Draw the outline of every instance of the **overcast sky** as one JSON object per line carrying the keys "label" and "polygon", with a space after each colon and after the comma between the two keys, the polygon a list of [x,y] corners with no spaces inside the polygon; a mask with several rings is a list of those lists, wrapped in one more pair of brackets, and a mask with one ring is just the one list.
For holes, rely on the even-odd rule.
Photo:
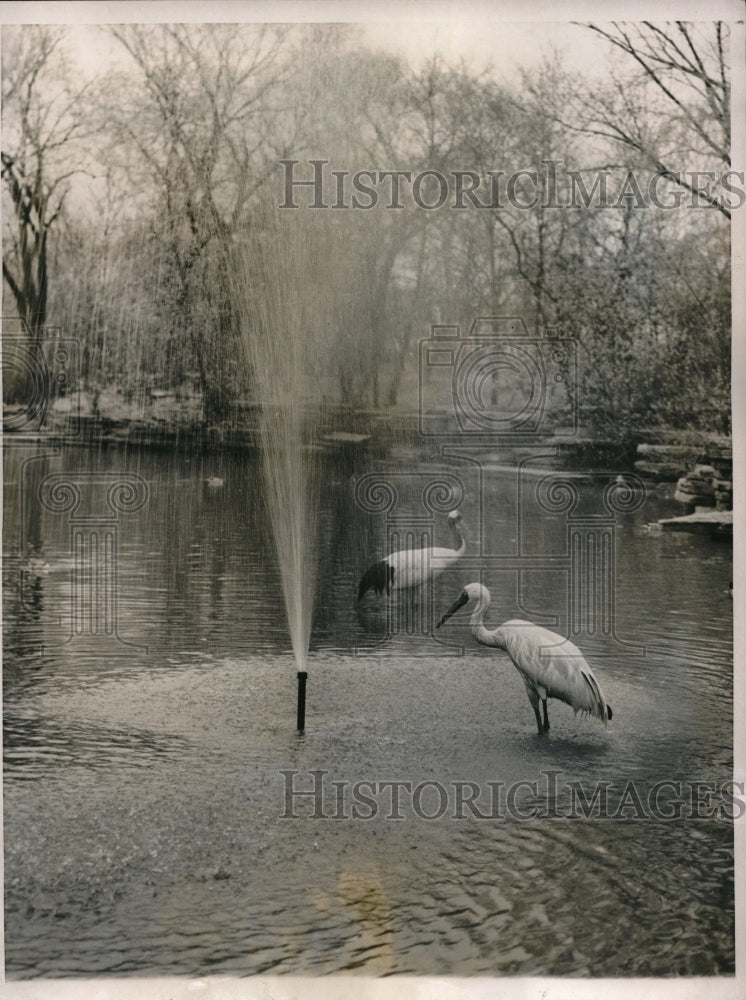
{"label": "overcast sky", "polygon": [[[370,23],[360,25],[363,41],[373,49],[380,49],[400,55],[415,67],[438,51],[448,62],[457,63],[463,59],[472,70],[481,70],[491,63],[498,77],[510,78],[518,66],[529,67],[539,62],[551,46],[557,46],[567,58],[568,64],[592,66],[598,64],[602,42],[585,28],[571,24],[519,24],[485,20],[476,25],[470,22],[456,20],[451,25],[418,22],[415,32],[410,25],[399,23]],[[100,72],[123,58],[121,47],[96,26],[79,25],[77,29],[71,31],[70,45],[81,65],[91,72]]]}
{"label": "overcast sky", "polygon": [[[528,0],[403,0],[363,3],[358,0],[232,0],[206,3],[201,2],[114,0],[103,2],[17,2],[0,6],[0,24],[29,22],[89,24],[122,21],[345,21],[360,23],[369,45],[402,55],[415,66],[437,51],[452,63],[463,59],[476,71],[491,62],[499,76],[511,77],[518,65],[529,67],[540,60],[550,45],[558,46],[570,65],[602,69],[605,50],[596,37],[571,21],[607,20],[619,17],[656,20],[681,19],[723,18],[731,20],[745,16],[743,0],[649,0],[574,0],[567,2]],[[96,72],[110,64],[116,49],[97,33],[82,32],[76,47],[86,65]]]}

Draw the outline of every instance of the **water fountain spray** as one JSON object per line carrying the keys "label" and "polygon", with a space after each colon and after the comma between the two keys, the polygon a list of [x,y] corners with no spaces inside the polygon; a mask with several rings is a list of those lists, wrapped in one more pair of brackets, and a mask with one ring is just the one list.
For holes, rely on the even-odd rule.
{"label": "water fountain spray", "polygon": [[304,731],[307,670],[317,566],[317,522],[320,480],[319,454],[312,444],[322,418],[321,391],[324,359],[329,346],[323,342],[330,325],[331,295],[318,268],[325,257],[309,232],[308,213],[303,217],[266,213],[250,232],[250,238],[237,254],[233,280],[240,305],[242,335],[258,398],[264,481],[298,682],[297,728]]}

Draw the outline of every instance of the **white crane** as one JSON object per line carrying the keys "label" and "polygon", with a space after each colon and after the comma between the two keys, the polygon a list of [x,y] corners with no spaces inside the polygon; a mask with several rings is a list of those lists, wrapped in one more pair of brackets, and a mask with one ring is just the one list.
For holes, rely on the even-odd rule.
{"label": "white crane", "polygon": [[405,590],[413,591],[425,582],[456,563],[466,552],[466,543],[461,527],[462,519],[458,510],[449,512],[448,519],[449,525],[457,543],[458,548],[432,547],[395,551],[367,569],[360,581],[358,591],[358,603],[368,591],[373,590],[379,595]]}
{"label": "white crane", "polygon": [[[486,646],[505,650],[524,681],[529,698],[535,713],[539,734],[548,732],[547,698],[555,698],[571,706],[575,711],[595,716],[605,722],[612,718],[612,708],[607,704],[592,670],[577,647],[572,642],[542,627],[526,621],[512,619],[491,632],[482,624],[491,600],[489,590],[479,583],[470,583],[464,589],[458,599],[439,621],[438,628],[459,609],[471,600],[477,602],[470,620],[472,635],[477,642]],[[540,700],[543,708],[543,721],[539,709]]]}

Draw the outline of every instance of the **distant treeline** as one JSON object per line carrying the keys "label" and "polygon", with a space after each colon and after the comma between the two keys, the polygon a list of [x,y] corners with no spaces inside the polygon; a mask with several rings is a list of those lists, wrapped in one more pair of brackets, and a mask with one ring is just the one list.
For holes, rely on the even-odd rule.
{"label": "distant treeline", "polygon": [[[74,58],[82,45],[74,27],[18,26],[3,31],[2,175],[3,179],[5,312],[21,315],[36,338],[51,324],[78,341],[81,385],[93,394],[116,384],[128,395],[191,386],[200,392],[208,422],[228,419],[239,401],[256,399],[256,378],[245,346],[259,328],[313,327],[324,398],[356,408],[416,407],[419,340],[428,337],[432,323],[469,325],[476,316],[521,316],[533,333],[547,329],[578,344],[577,410],[619,430],[640,423],[730,431],[730,213],[739,203],[744,181],[730,171],[728,37],[722,23],[645,26],[587,25],[598,45],[598,65],[580,70],[553,56],[511,80],[433,59],[418,67],[363,46],[355,26],[131,25],[99,29],[112,54],[109,71],[89,80]],[[6,400],[25,390],[6,378]]]}

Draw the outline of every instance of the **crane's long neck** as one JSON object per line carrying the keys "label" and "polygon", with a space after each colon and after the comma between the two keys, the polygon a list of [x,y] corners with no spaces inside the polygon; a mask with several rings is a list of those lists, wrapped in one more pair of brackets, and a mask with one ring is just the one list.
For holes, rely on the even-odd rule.
{"label": "crane's long neck", "polygon": [[506,649],[506,647],[503,636],[499,628],[492,631],[488,630],[481,622],[476,624],[472,622],[471,627],[471,632],[473,637],[479,644],[500,649]]}
{"label": "crane's long neck", "polygon": [[490,602],[480,599],[470,619],[470,627],[473,638],[481,645],[498,648],[506,649],[501,629],[489,630],[484,626],[484,618]]}
{"label": "crane's long neck", "polygon": [[455,521],[449,521],[451,530],[458,545],[456,549],[456,554],[458,557],[463,556],[466,550],[466,542],[464,534],[459,522]]}

